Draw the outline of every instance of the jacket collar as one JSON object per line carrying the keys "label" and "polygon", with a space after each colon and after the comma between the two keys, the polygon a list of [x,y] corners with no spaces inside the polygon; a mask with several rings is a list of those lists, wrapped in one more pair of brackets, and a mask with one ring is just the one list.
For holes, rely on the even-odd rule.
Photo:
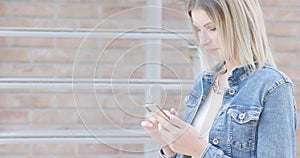
{"label": "jacket collar", "polygon": [[[236,86],[242,82],[247,79],[254,73],[256,69],[249,65],[245,65],[247,66],[241,66],[234,69],[232,71],[228,79],[229,85],[230,87],[235,86]],[[217,73],[218,72],[204,72],[203,81],[205,81],[209,83],[210,86],[214,81],[216,77]],[[221,70],[221,68],[217,68],[220,70]],[[204,87],[205,89],[209,87]],[[222,66],[223,68],[223,65],[219,65]]]}
{"label": "jacket collar", "polygon": [[243,66],[235,68],[231,73],[230,78],[229,76],[228,80],[230,87],[239,85],[242,82],[247,79],[255,72],[255,68],[251,67],[253,66],[248,65],[247,66]]}

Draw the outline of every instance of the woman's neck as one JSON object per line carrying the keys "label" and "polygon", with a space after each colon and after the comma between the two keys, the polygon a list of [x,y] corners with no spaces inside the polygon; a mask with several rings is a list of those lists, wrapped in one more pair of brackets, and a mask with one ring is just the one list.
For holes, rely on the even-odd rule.
{"label": "woman's neck", "polygon": [[231,73],[235,68],[240,66],[242,65],[240,61],[239,63],[239,60],[229,60],[231,61],[226,61],[225,67],[226,65],[226,71],[227,69],[226,73],[223,74],[219,76],[219,86],[223,89],[229,88],[228,78],[230,77]]}
{"label": "woman's neck", "polygon": [[226,66],[225,64],[227,71],[224,75],[228,77],[229,77],[229,76],[234,69],[243,65],[241,64],[240,60],[235,59],[237,60],[232,60],[226,61]]}

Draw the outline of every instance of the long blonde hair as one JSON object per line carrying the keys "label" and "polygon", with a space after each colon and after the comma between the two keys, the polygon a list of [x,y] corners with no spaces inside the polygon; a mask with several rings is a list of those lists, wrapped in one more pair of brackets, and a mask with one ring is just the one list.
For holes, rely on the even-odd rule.
{"label": "long blonde hair", "polygon": [[[221,45],[220,47],[221,51],[226,52],[221,54],[227,54],[227,56],[223,56],[224,59],[235,59],[235,51],[243,65],[249,65],[254,69],[262,67],[266,62],[274,66],[276,66],[272,55],[267,36],[264,23],[263,14],[258,0],[190,0],[188,7],[188,12],[191,18],[191,11],[194,9],[200,9],[204,10],[215,24],[218,32],[218,37]],[[194,31],[196,34],[198,33]]]}

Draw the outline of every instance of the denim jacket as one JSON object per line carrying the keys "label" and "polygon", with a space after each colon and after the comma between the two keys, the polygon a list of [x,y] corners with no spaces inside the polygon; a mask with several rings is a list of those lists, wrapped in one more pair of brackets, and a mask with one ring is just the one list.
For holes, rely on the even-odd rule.
{"label": "denim jacket", "polygon": [[[291,158],[295,157],[296,127],[297,126],[296,105],[293,94],[293,85],[291,81],[287,76],[270,65],[267,64],[255,72],[251,69],[245,70],[242,66],[233,70],[231,75],[228,79],[229,84],[229,88],[225,90],[222,107],[215,119],[209,135],[209,144],[202,156],[204,158],[272,158],[276,157],[281,158]],[[185,100],[185,112],[184,121],[191,124],[199,108],[203,103],[210,89],[215,78],[214,73],[204,73],[197,76],[195,83],[193,88]],[[179,154],[174,154],[173,158],[190,157]]]}

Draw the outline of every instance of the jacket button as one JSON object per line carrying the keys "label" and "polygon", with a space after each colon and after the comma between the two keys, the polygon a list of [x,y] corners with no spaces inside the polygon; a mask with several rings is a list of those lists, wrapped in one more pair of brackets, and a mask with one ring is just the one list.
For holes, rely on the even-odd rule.
{"label": "jacket button", "polygon": [[245,113],[243,113],[239,115],[239,119],[242,120],[245,118]]}
{"label": "jacket button", "polygon": [[220,144],[219,143],[219,140],[216,138],[213,139],[213,144],[216,145]]}
{"label": "jacket button", "polygon": [[184,100],[184,102],[187,102],[189,100],[189,96],[186,96]]}
{"label": "jacket button", "polygon": [[230,89],[229,92],[230,95],[234,95],[236,91],[234,89]]}

